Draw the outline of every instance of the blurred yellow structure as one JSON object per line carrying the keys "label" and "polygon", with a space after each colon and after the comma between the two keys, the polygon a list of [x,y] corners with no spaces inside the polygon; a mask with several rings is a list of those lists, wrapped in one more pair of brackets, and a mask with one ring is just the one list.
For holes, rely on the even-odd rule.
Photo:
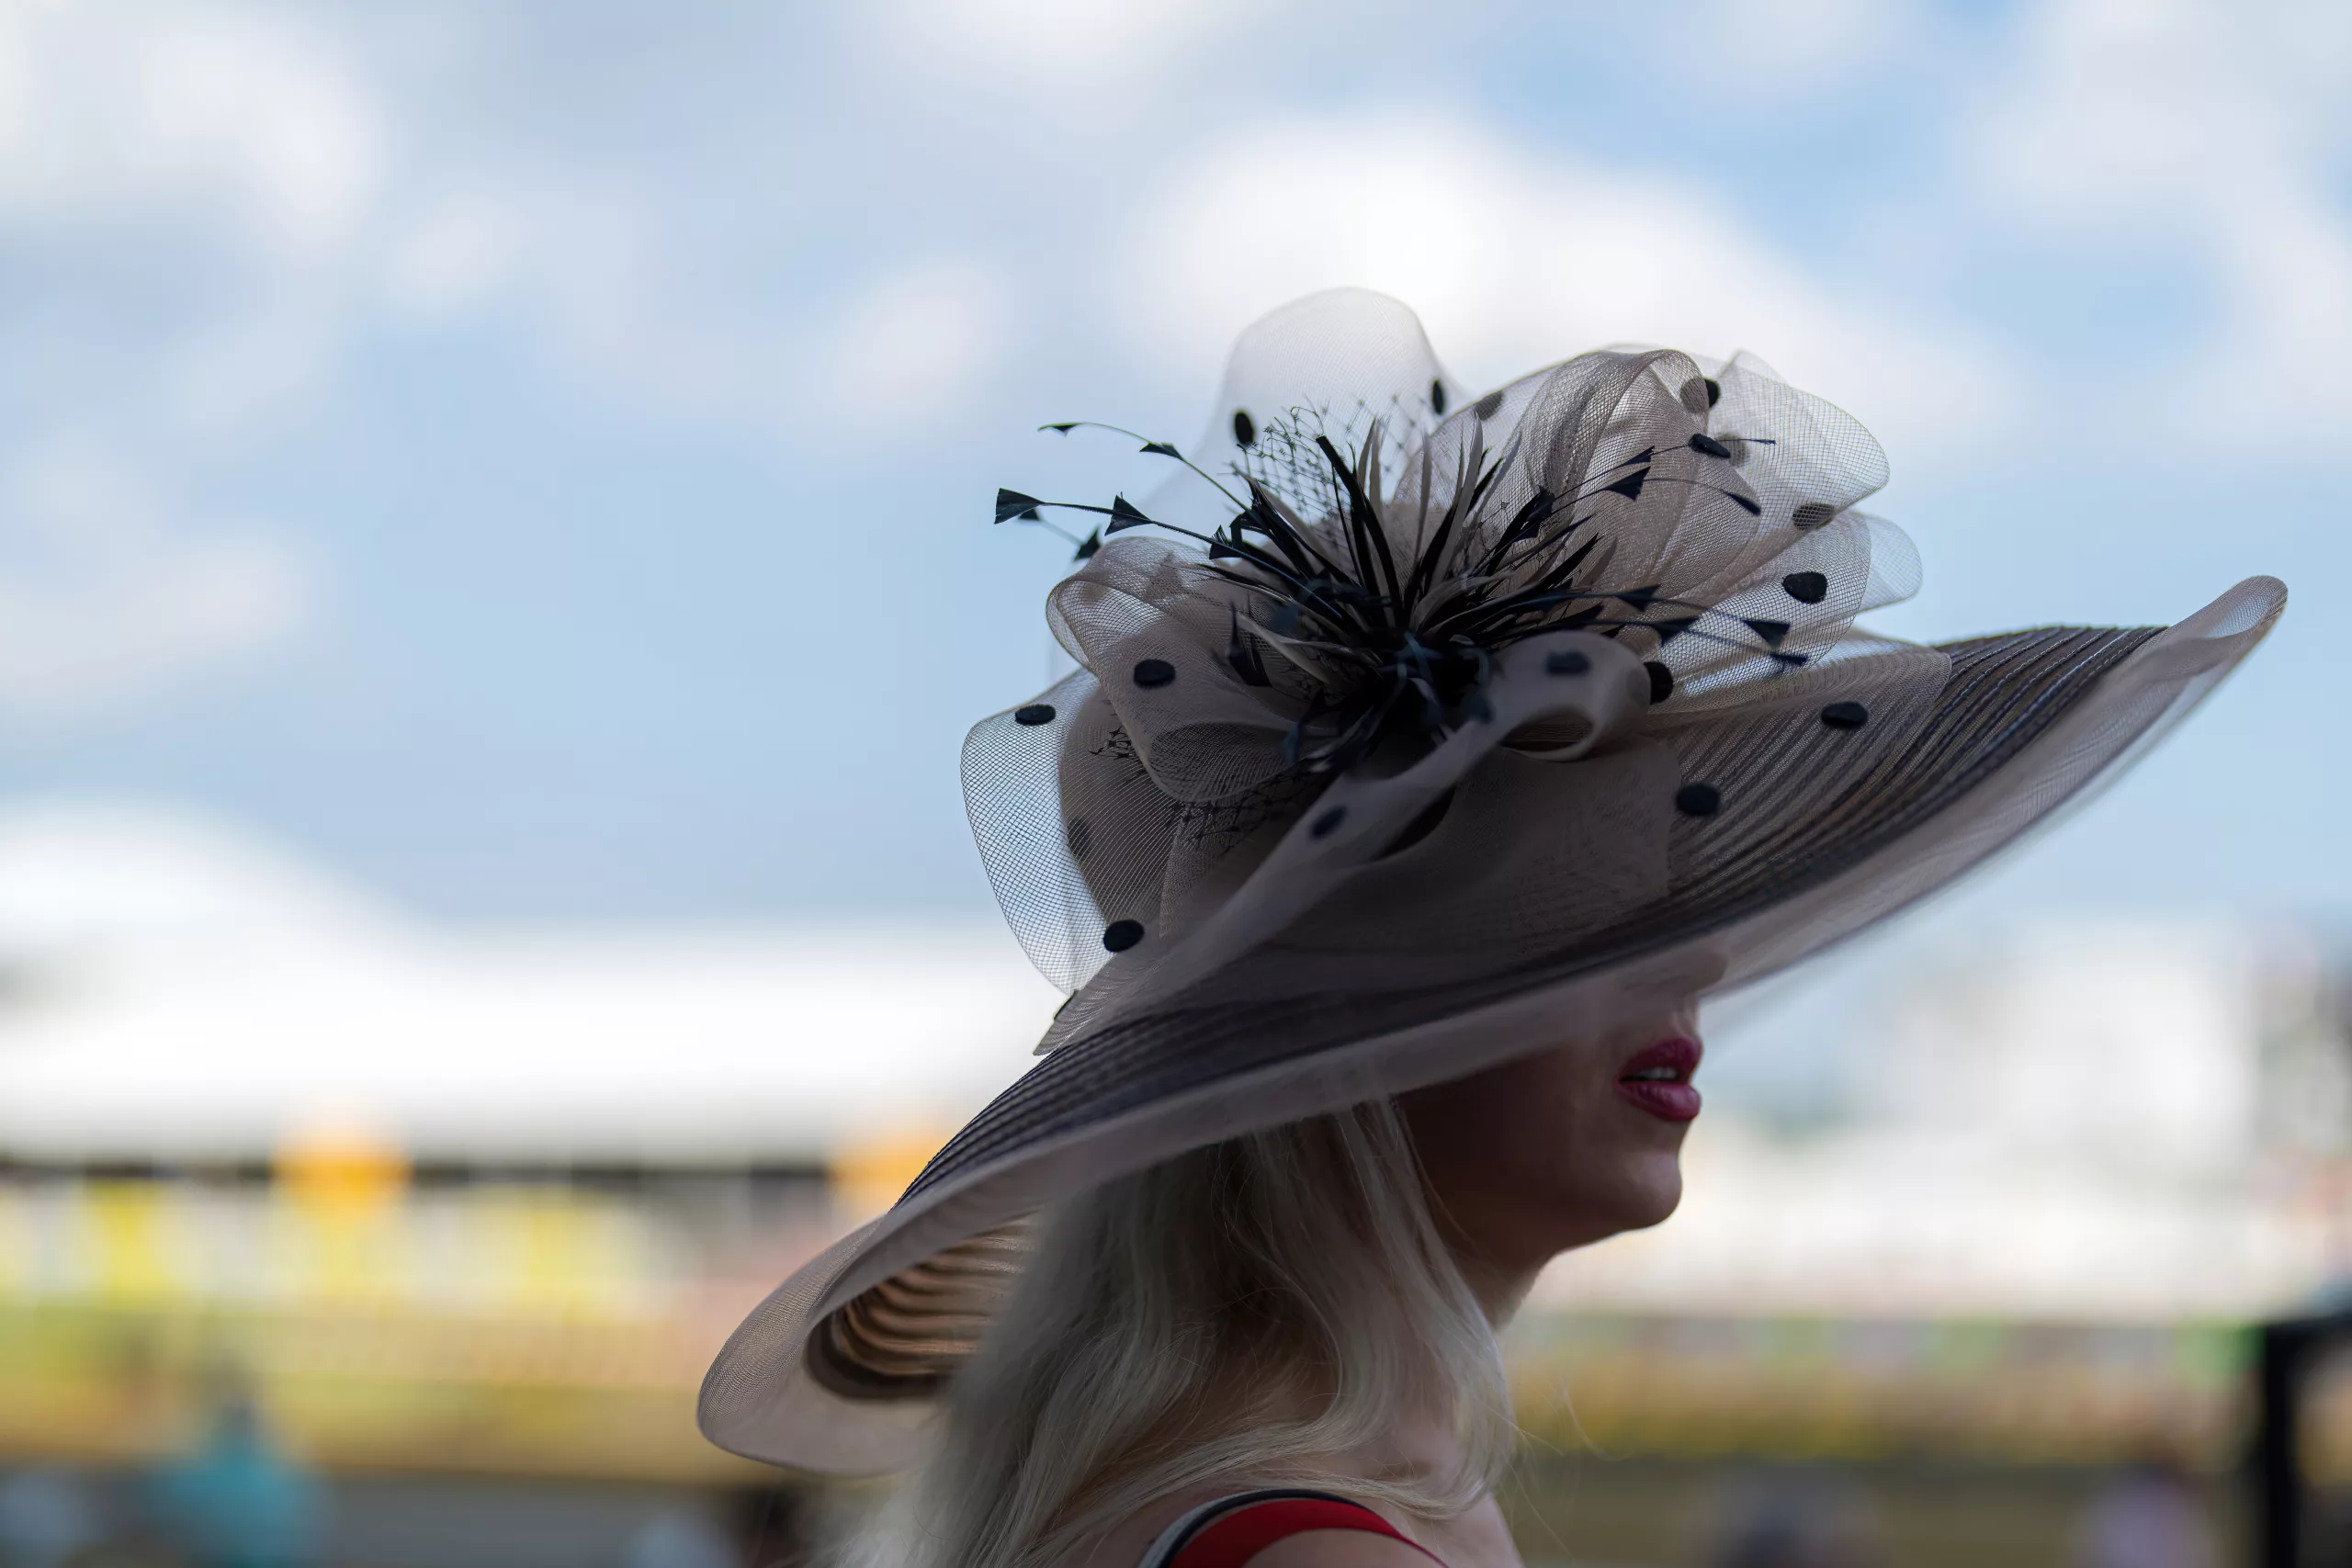
{"label": "blurred yellow structure", "polygon": [[830,1168],[836,1212],[846,1226],[861,1223],[883,1213],[899,1198],[954,1131],[950,1128],[923,1129],[909,1128],[888,1131],[850,1143],[833,1156]]}
{"label": "blurred yellow structure", "polygon": [[[461,1471],[716,1481],[748,1472],[699,1441],[691,1426],[691,1391],[718,1338],[755,1292],[690,1265],[669,1233],[677,1210],[556,1181],[478,1183],[442,1191],[406,1191],[381,1160],[361,1167],[307,1158],[278,1182],[223,1190],[197,1181],[42,1177],[0,1184],[7,1287],[0,1292],[0,1453],[126,1461],[172,1450],[203,1413],[216,1369],[237,1368],[296,1452],[330,1468]],[[801,1194],[807,1224],[783,1217],[775,1236],[808,1247],[826,1235],[820,1195]],[[779,1266],[791,1260],[774,1245],[759,1249]]]}
{"label": "blurred yellow structure", "polygon": [[[872,1194],[806,1176],[650,1171],[594,1183],[549,1176],[416,1182],[380,1147],[291,1151],[266,1181],[17,1172],[0,1194],[0,1452],[127,1461],[170,1449],[197,1417],[209,1369],[240,1368],[293,1450],[328,1469],[428,1470],[719,1482],[756,1473],[701,1444],[691,1426],[692,1392],[714,1346],[753,1299]],[[1509,1339],[1521,1424],[1541,1441],[1617,1453],[1869,1459],[1923,1454],[2032,1462],[2120,1462],[2164,1443],[2221,1466],[2242,1437],[2245,1333],[2230,1325],[1678,1315],[1554,1308],[1523,1317]],[[2334,1396],[2323,1462],[2352,1477],[2352,1381]],[[878,1152],[852,1177],[878,1190],[918,1156],[910,1142],[889,1171]]]}

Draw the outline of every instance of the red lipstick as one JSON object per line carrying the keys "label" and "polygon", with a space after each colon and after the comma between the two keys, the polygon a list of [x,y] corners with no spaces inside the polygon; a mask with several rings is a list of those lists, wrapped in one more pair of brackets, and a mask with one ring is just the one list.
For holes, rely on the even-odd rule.
{"label": "red lipstick", "polygon": [[1663,1120],[1684,1123],[1696,1118],[1701,1111],[1702,1095],[1690,1081],[1702,1056],[1702,1046],[1695,1040],[1679,1037],[1660,1041],[1638,1052],[1623,1066],[1615,1086],[1619,1094],[1634,1106]]}

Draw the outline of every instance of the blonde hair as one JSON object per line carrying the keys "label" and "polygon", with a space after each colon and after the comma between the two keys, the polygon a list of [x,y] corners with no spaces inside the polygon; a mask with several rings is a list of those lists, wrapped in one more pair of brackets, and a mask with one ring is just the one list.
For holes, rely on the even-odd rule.
{"label": "blonde hair", "polygon": [[[1039,1568],[1157,1499],[1197,1486],[1315,1483],[1436,1518],[1461,1512],[1480,1498],[1508,1456],[1514,1433],[1494,1332],[1433,1224],[1408,1134],[1393,1104],[1383,1100],[1202,1148],[1068,1200],[1046,1219],[1033,1259],[975,1355],[946,1392],[936,1444],[850,1550],[848,1562],[894,1568]],[[1375,1440],[1409,1410],[1450,1413],[1464,1438],[1462,1465],[1451,1475],[1333,1481],[1317,1464]]]}

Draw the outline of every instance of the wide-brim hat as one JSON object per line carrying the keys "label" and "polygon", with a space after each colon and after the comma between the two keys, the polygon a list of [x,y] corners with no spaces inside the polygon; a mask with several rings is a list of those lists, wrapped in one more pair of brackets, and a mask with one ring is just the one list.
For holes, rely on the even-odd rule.
{"label": "wide-brim hat", "polygon": [[[1472,400],[1444,376],[1409,310],[1353,289],[1301,300],[1252,327],[1231,358],[1209,435],[1186,449],[1149,440],[1143,451],[1184,468],[1140,505],[1115,497],[1048,607],[1076,672],[974,728],[964,753],[968,810],[1001,903],[1033,959],[1073,994],[1046,1035],[1043,1058],[944,1145],[894,1207],[799,1269],[735,1330],[703,1383],[700,1427],[721,1448],[796,1469],[856,1474],[898,1469],[917,1454],[939,1389],[974,1346],[1025,1258],[1027,1220],[1059,1198],[1205,1144],[1453,1077],[1775,973],[1940,888],[2131,761],[2235,666],[2280,614],[2284,587],[2253,577],[2171,627],[2045,626],[1925,647],[1859,632],[1854,617],[1916,589],[1917,558],[1894,525],[1854,509],[1885,477],[1883,457],[1858,423],[1742,355],[1721,365],[1659,349],[1589,353]],[[1050,503],[1003,491],[998,520],[1042,521]]]}

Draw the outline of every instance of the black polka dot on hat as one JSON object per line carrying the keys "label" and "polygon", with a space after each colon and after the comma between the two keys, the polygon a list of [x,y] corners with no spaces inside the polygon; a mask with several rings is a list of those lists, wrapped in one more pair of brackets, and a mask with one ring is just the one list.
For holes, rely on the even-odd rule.
{"label": "black polka dot on hat", "polygon": [[1091,846],[1091,825],[1084,818],[1074,818],[1068,822],[1065,830],[1066,844],[1073,859],[1084,859]]}
{"label": "black polka dot on hat", "polygon": [[1257,430],[1254,421],[1246,410],[1237,409],[1232,416],[1232,429],[1235,440],[1240,446],[1247,447],[1254,445],[1257,435]]}
{"label": "black polka dot on hat", "polygon": [[1570,676],[1587,674],[1591,668],[1589,657],[1579,649],[1555,649],[1546,656],[1545,671],[1550,674]]}
{"label": "black polka dot on hat", "polygon": [[1144,939],[1145,929],[1141,922],[1129,919],[1123,919],[1113,922],[1105,928],[1102,939],[1104,948],[1113,953],[1120,953],[1132,948]]}
{"label": "black polka dot on hat", "polygon": [[1650,700],[1654,705],[1662,702],[1671,695],[1675,682],[1672,671],[1661,661],[1645,661],[1644,669],[1647,673],[1650,684]]}
{"label": "black polka dot on hat", "polygon": [[1781,587],[1791,597],[1805,604],[1817,604],[1825,600],[1828,588],[1828,581],[1825,573],[1815,570],[1801,570],[1789,573],[1781,579]]}
{"label": "black polka dot on hat", "polygon": [[1826,705],[1821,710],[1820,716],[1822,723],[1834,729],[1851,730],[1859,728],[1868,722],[1868,710],[1860,703],[1850,701],[1839,701]]}
{"label": "black polka dot on hat", "polygon": [[1013,717],[1018,724],[1030,727],[1040,726],[1052,722],[1057,716],[1057,711],[1051,704],[1037,703],[1024,705],[1014,710]]}
{"label": "black polka dot on hat", "polygon": [[1504,397],[1500,390],[1494,390],[1479,398],[1473,406],[1473,411],[1476,417],[1482,421],[1492,419],[1500,410]]}
{"label": "black polka dot on hat", "polygon": [[1175,681],[1176,673],[1174,666],[1165,660],[1151,658],[1138,661],[1134,668],[1133,680],[1137,686],[1148,689],[1165,686]]}
{"label": "black polka dot on hat", "polygon": [[1310,822],[1309,829],[1311,836],[1317,839],[1326,837],[1340,827],[1347,815],[1345,807],[1335,805],[1321,812]]}
{"label": "black polka dot on hat", "polygon": [[1442,380],[1433,379],[1430,388],[1429,400],[1433,412],[1443,415],[1447,405],[1447,398]]}
{"label": "black polka dot on hat", "polygon": [[1677,793],[1674,804],[1679,811],[1687,816],[1697,818],[1712,817],[1720,810],[1721,797],[1715,787],[1702,783],[1684,784]]}
{"label": "black polka dot on hat", "polygon": [[1826,502],[1808,502],[1794,507],[1791,519],[1795,526],[1802,530],[1810,530],[1823,525],[1836,514],[1838,509]]}

